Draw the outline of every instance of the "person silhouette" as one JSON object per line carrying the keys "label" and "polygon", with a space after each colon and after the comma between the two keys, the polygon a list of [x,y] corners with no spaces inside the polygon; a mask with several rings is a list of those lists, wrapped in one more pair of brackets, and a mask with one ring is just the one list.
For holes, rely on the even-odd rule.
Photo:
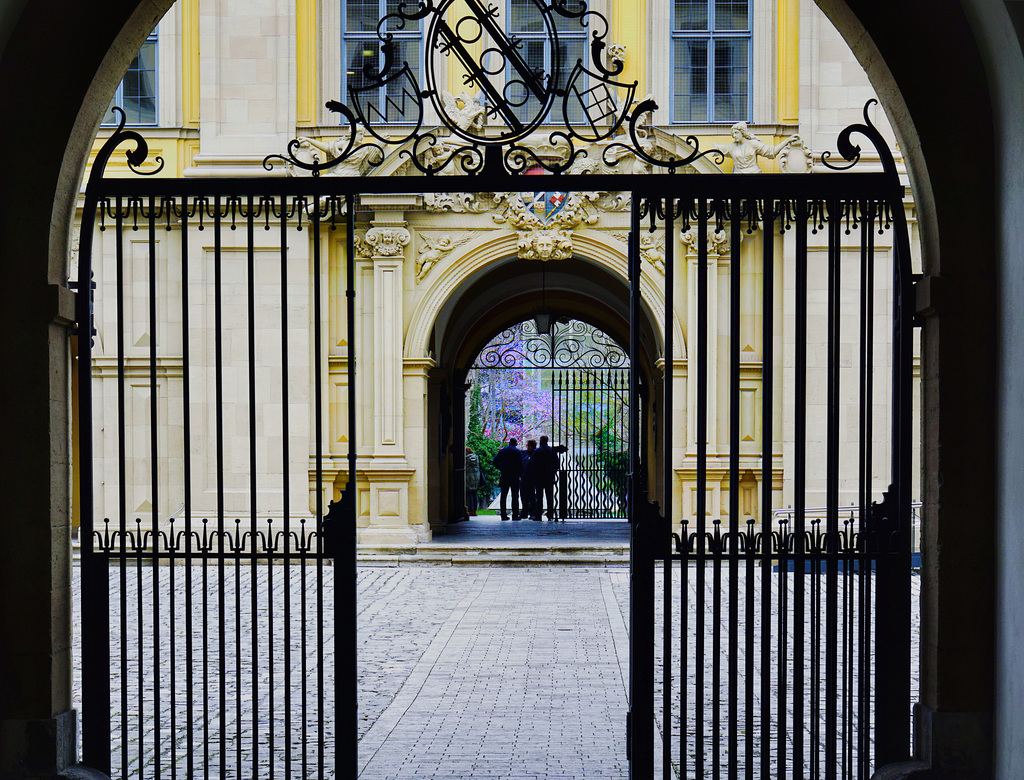
{"label": "person silhouette", "polygon": [[535,498],[533,519],[540,522],[543,510],[543,499],[546,495],[548,510],[548,521],[556,521],[553,498],[555,477],[560,467],[558,455],[549,445],[547,436],[541,436],[538,447],[531,457],[531,463],[534,465],[530,472],[535,484]]}
{"label": "person silhouette", "polygon": [[479,458],[473,450],[467,446],[466,448],[465,467],[465,484],[467,504],[467,515],[472,516],[477,515],[478,505],[478,491],[481,484],[481,472]]}
{"label": "person silhouette", "polygon": [[510,438],[508,445],[499,450],[492,461],[492,465],[500,471],[500,512],[502,521],[508,521],[507,506],[507,496],[511,490],[512,496],[512,520],[519,520],[520,511],[519,492],[520,477],[523,470],[522,452],[517,448],[517,439]]}
{"label": "person silhouette", "polygon": [[526,444],[526,449],[522,451],[523,470],[520,481],[521,515],[529,518],[534,515],[533,507],[536,499],[535,492],[534,468],[531,464],[532,456],[536,449],[538,443],[531,438]]}

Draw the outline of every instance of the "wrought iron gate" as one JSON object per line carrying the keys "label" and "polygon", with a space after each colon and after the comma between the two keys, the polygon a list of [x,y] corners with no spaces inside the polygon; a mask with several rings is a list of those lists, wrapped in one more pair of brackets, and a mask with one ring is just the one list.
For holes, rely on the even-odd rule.
{"label": "wrought iron gate", "polygon": [[[630,293],[628,514],[632,527],[628,752],[631,778],[654,778],[657,755],[664,777],[857,777],[908,754],[910,687],[910,272],[902,186],[883,139],[867,120],[841,134],[838,149],[851,167],[860,157],[854,134],[871,141],[882,161],[882,172],[739,176],[673,176],[704,155],[693,137],[671,154],[650,152],[652,99],[633,104],[636,86],[615,81],[623,66],[605,59],[606,22],[579,2],[536,3],[553,43],[551,72],[542,80],[478,2],[465,4],[508,73],[473,59],[443,1],[397,10],[400,23],[428,18],[427,50],[459,57],[487,105],[446,106],[429,58],[421,91],[382,21],[383,68],[350,94],[351,108],[332,101],[348,136],[319,157],[297,140],[276,161],[313,176],[238,180],[105,179],[102,171],[115,148],[127,142],[130,167],[142,174],[148,147],[139,135],[120,126],[96,158],[86,193],[78,290],[91,289],[93,246],[105,241],[115,262],[94,281],[107,313],[95,361],[90,338],[79,339],[83,618],[84,763],[127,776],[355,777],[357,748],[355,579],[356,455],[354,228],[355,196],[362,193],[515,192],[525,188],[520,173],[547,170],[550,189],[633,193],[628,279]],[[641,231],[665,229],[664,383],[657,446],[674,453],[674,381],[680,345],[674,343],[675,231],[683,227],[692,240],[696,306],[686,364],[693,400],[694,512],[681,517],[672,500],[656,507],[651,447],[640,448]],[[347,449],[341,457],[324,452],[322,247],[327,235],[345,232],[345,353],[331,357],[347,376]],[[740,517],[741,318],[754,313],[761,329],[760,523]],[[792,398],[776,394],[776,232],[790,235],[795,248],[791,358],[796,381]],[[726,371],[709,373],[709,238],[723,235],[731,241]],[[775,422],[793,426],[793,523],[771,524]],[[740,298],[740,240],[761,233],[763,289],[756,313]],[[386,115],[370,97],[408,80],[404,138],[369,121]],[[728,384],[728,446],[708,452],[709,396],[717,381]],[[590,63],[559,63],[558,29],[567,22],[590,26]],[[372,168],[386,159],[395,148],[419,173],[378,176],[320,176],[339,165]],[[558,155],[542,157],[525,142],[558,103],[567,122],[548,139]],[[724,459],[730,489],[721,516],[712,515],[707,500],[709,462]],[[875,363],[891,367],[889,420],[875,419]],[[116,376],[116,391],[94,426],[93,371]],[[827,510],[823,529],[804,512],[810,480],[820,480]],[[841,398],[855,386],[853,447],[842,446]],[[860,349],[851,369],[843,367],[838,339],[853,320]],[[874,441],[888,442],[888,485],[873,480]],[[839,515],[840,485],[854,481],[859,499],[852,518]],[[893,258],[876,258],[872,242],[878,229],[892,230]],[[288,448],[297,425],[311,428],[312,453]],[[210,416],[195,415],[193,394],[199,387],[216,398]],[[312,420],[289,415],[289,397],[310,396]],[[309,267],[293,267],[297,234],[310,246]],[[827,233],[825,256],[808,254],[808,233]],[[807,445],[818,410],[825,435],[820,453]],[[202,256],[190,256],[188,241],[161,238],[204,234]],[[506,80],[530,94],[514,106],[504,99]],[[661,484],[679,488],[672,458],[665,456]],[[423,130],[427,99],[446,129]],[[91,321],[89,297],[79,295],[78,322]],[[283,410],[270,431],[261,403]],[[246,343],[224,343],[233,318]],[[874,331],[887,310],[891,339]],[[334,486],[346,486],[340,502],[328,504]],[[874,281],[890,278],[884,303]],[[601,164],[583,166],[591,147]],[[812,297],[810,279],[825,280]],[[166,304],[176,290],[180,311]]]}
{"label": "wrought iron gate", "polygon": [[[324,333],[308,324],[320,321],[325,289],[321,251],[330,233],[342,228],[352,257],[354,196],[311,194],[280,179],[255,182],[101,178],[111,152],[125,142],[133,170],[146,161],[147,145],[137,133],[123,129],[123,123],[101,150],[89,180],[81,240],[80,280],[94,278],[98,291],[93,337],[79,340],[82,544],[83,760],[116,777],[354,777],[356,749],[355,536],[353,490],[332,503],[333,485],[355,486],[354,354],[340,356],[348,380],[347,453],[331,458],[324,450],[323,361],[295,357],[322,354]],[[348,264],[344,334],[353,344],[354,268]],[[318,412],[309,419],[291,409],[296,397]],[[79,322],[94,318],[87,296],[81,296]],[[94,380],[106,377],[104,396],[93,404]],[[315,442],[312,453],[294,449],[295,436]],[[93,247],[103,261],[92,267]]]}
{"label": "wrought iron gate", "polygon": [[482,349],[471,368],[470,380],[488,433],[506,440],[513,430],[523,448],[527,439],[547,435],[558,452],[560,464],[556,494],[556,511],[560,518],[625,518],[628,475],[628,358],[623,349],[601,330],[576,319],[550,323],[547,333],[540,333],[532,319],[501,332]]}
{"label": "wrought iron gate", "polygon": [[594,368],[580,370],[555,372],[552,381],[553,425],[556,440],[564,450],[560,455],[557,507],[561,518],[625,518],[628,477],[628,443],[626,432],[630,402],[627,370]]}
{"label": "wrought iron gate", "polygon": [[[631,449],[631,702],[630,724],[631,776],[675,778],[869,778],[876,767],[908,757],[910,749],[911,503],[911,342],[909,242],[900,183],[893,160],[865,111],[865,124],[846,128],[838,144],[851,165],[861,154],[850,138],[857,133],[872,143],[885,169],[880,174],[744,177],[742,181],[686,182],[633,203],[630,269],[632,299],[631,354],[638,348],[641,231],[681,230],[692,239],[689,273],[696,276],[696,328],[687,345],[695,430],[688,443],[697,471],[693,513],[674,516],[675,502],[663,507],[647,501],[651,476],[638,446]],[[760,507],[774,507],[772,466],[778,450],[776,414],[780,411],[793,436],[793,519],[774,523],[768,511],[756,522],[740,510],[742,317],[760,317],[761,375]],[[712,248],[728,243],[728,373],[709,371],[709,283]],[[794,250],[792,339],[782,342],[793,364],[793,396],[777,397],[777,337],[781,319],[775,285],[782,278],[774,235],[789,234]],[[757,231],[762,234],[760,302],[742,300],[740,242]],[[709,452],[710,398],[718,385],[728,393],[728,444]],[[712,462],[727,460],[727,494],[717,515],[707,499]],[[879,365],[890,367],[888,419],[878,419],[876,380]],[[666,312],[673,312],[674,275],[681,267],[668,240],[665,261]],[[888,480],[879,484],[872,467],[879,438],[888,445]],[[807,513],[807,497],[813,482],[825,499],[825,523]],[[672,452],[677,435],[668,413],[662,421],[663,451]],[[891,231],[893,256],[875,256],[875,235]],[[855,361],[842,359],[840,333],[859,346]],[[665,321],[665,364],[674,365],[671,321]],[[824,230],[825,250],[811,255],[807,238]],[[840,485],[856,491],[856,504],[840,509]],[[672,372],[665,372],[664,405],[674,408]],[[663,484],[674,485],[674,462],[665,458]],[[875,332],[879,315],[887,316],[892,331]],[[641,423],[634,411],[629,430],[636,433]]]}

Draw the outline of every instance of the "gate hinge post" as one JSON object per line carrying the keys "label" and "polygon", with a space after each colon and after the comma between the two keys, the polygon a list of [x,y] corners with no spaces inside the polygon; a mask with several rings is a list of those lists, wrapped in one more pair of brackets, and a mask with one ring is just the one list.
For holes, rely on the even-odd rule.
{"label": "gate hinge post", "polygon": [[626,714],[626,757],[627,761],[631,760],[631,748],[632,726],[632,711],[628,710]]}
{"label": "gate hinge post", "polygon": [[[47,292],[49,300],[47,308],[52,314],[52,321],[58,324],[70,327],[72,335],[78,335],[79,331],[77,320],[77,282],[69,282],[67,286],[52,284],[48,285]],[[91,285],[90,298],[90,315],[92,312],[92,290],[96,290],[94,280]]]}

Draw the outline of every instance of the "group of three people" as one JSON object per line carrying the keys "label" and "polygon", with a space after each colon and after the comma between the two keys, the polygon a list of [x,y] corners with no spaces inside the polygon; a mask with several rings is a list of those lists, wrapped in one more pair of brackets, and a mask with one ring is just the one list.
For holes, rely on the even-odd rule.
{"label": "group of three people", "polygon": [[516,438],[509,439],[509,444],[498,451],[492,463],[500,472],[500,511],[502,520],[508,520],[507,499],[511,491],[512,520],[519,520],[522,515],[537,521],[541,520],[544,497],[547,502],[547,513],[549,521],[557,520],[553,501],[555,477],[560,467],[558,452],[548,444],[548,436],[541,436],[539,445],[532,440],[528,440],[526,450],[518,450]]}

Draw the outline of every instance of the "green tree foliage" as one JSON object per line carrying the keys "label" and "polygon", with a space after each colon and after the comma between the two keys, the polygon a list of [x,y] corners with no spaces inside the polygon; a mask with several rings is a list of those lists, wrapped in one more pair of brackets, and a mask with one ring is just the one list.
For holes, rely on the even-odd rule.
{"label": "green tree foliage", "polygon": [[498,489],[500,475],[498,471],[492,464],[493,459],[502,445],[502,440],[492,438],[483,429],[480,411],[480,390],[478,384],[474,383],[470,392],[470,403],[466,441],[468,446],[478,455],[483,483],[478,492],[479,505],[484,506],[492,500]]}
{"label": "green tree foliage", "polygon": [[592,438],[592,442],[595,448],[594,458],[601,471],[600,484],[596,485],[601,489],[611,491],[615,496],[621,512],[625,509],[628,478],[629,458],[629,451],[621,449],[624,443],[614,436],[611,425],[606,424],[599,428]]}

